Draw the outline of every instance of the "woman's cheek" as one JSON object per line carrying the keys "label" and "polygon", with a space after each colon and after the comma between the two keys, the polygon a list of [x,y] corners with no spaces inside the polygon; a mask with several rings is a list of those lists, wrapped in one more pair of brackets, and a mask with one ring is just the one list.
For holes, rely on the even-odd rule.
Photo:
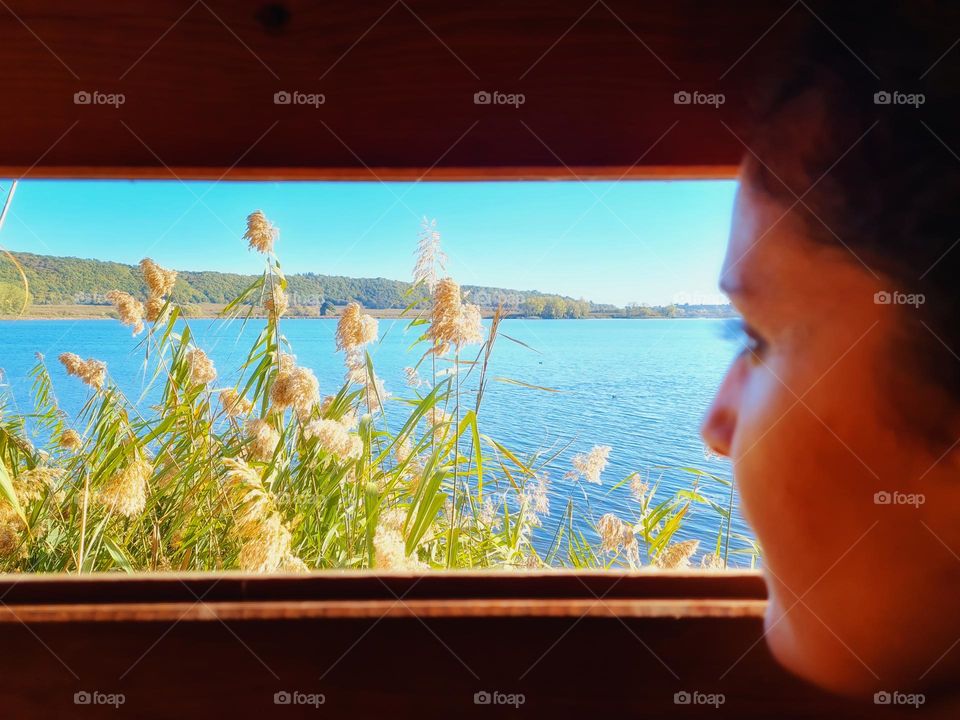
{"label": "woman's cheek", "polygon": [[791,389],[790,383],[800,385],[795,373],[791,378],[790,367],[778,367],[775,357],[751,368],[744,384],[740,412],[732,449],[733,468],[743,516],[754,530],[762,550],[764,566],[781,578],[786,586],[799,593],[808,587],[824,569],[817,564],[833,554],[831,524],[837,521],[837,514],[847,502],[837,497],[845,475],[854,470],[851,464],[856,462],[810,408],[811,397]]}
{"label": "woman's cheek", "polygon": [[792,452],[789,442],[785,445],[784,440],[789,437],[790,416],[796,408],[791,409],[796,399],[777,378],[776,371],[765,361],[761,363],[747,359],[748,365],[743,372],[743,385],[736,429],[733,438],[731,458],[745,519],[757,530],[762,544],[766,526],[775,526],[780,511],[778,494],[783,472],[789,469],[784,464]]}

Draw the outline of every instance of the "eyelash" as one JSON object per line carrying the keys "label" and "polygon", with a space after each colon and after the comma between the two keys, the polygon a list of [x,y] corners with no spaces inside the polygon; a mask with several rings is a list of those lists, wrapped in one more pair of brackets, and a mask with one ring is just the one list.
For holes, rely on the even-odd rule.
{"label": "eyelash", "polygon": [[738,354],[740,356],[750,355],[750,359],[756,360],[762,355],[766,348],[766,341],[761,337],[757,331],[741,319],[737,319],[734,324],[735,339],[742,348]]}

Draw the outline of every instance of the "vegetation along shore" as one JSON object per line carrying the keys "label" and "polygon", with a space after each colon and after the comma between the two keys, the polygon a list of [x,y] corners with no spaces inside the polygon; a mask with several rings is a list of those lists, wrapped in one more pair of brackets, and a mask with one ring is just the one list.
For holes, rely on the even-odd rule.
{"label": "vegetation along shore", "polygon": [[[14,252],[13,256],[19,268],[7,257],[0,258],[0,318],[47,319],[115,319],[119,316],[106,294],[114,290],[143,295],[147,289],[138,267],[115,262]],[[634,304],[622,307],[533,290],[520,290],[469,285],[462,287],[466,297],[480,308],[482,316],[489,317],[502,305],[504,317],[556,319],[617,318],[712,318],[733,316],[731,305],[679,303],[657,306]],[[372,316],[380,318],[398,317],[408,305],[411,283],[383,278],[354,278],[313,273],[287,274],[289,305],[287,317],[337,317],[350,303],[357,302]],[[179,270],[172,296],[188,317],[218,317],[225,307],[256,280],[258,276],[212,271]],[[29,287],[25,311],[23,274]]]}

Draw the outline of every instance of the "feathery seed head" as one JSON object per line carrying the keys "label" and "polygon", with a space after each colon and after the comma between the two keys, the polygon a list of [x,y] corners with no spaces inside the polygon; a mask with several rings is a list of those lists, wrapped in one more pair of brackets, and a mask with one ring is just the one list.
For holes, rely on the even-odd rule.
{"label": "feathery seed head", "polygon": [[540,474],[534,479],[527,482],[525,489],[525,493],[531,504],[533,511],[538,515],[549,515],[549,477],[545,474]]}
{"label": "feathery seed head", "polygon": [[416,253],[416,262],[413,272],[414,285],[423,283],[429,292],[433,293],[437,279],[437,268],[444,269],[446,262],[446,257],[440,246],[441,235],[436,229],[436,220],[428,220],[425,216],[421,223],[421,229],[419,233]]}
{"label": "feathery seed head", "polygon": [[377,339],[378,325],[377,320],[371,316],[363,313],[361,307],[358,303],[352,302],[346,306],[338,322],[336,333],[336,346],[338,350],[349,350],[359,348]]}
{"label": "feathery seed head", "polygon": [[46,466],[39,466],[21,473],[16,479],[14,488],[18,501],[23,505],[27,505],[43,497],[47,491],[55,489],[59,480],[65,472],[63,468],[53,468]]}
{"label": "feathery seed head", "polygon": [[226,416],[234,418],[249,414],[252,409],[252,402],[241,395],[235,388],[227,388],[220,391],[220,401]]}
{"label": "feathery seed head", "polygon": [[81,449],[83,444],[83,441],[80,435],[75,430],[67,429],[61,434],[59,441],[60,447],[71,452],[75,452]]}
{"label": "feathery seed head", "polygon": [[186,358],[189,365],[190,379],[191,383],[197,385],[204,385],[216,379],[217,373],[212,361],[201,348],[192,348],[186,353]]}
{"label": "feathery seed head", "polygon": [[328,418],[314,419],[306,426],[304,433],[307,438],[317,439],[318,445],[332,455],[340,460],[358,459],[363,453],[363,443],[359,437],[350,433],[342,423]]}
{"label": "feathery seed head", "polygon": [[344,362],[347,371],[345,378],[346,383],[366,384],[367,378],[367,366],[364,352],[359,348],[352,348],[345,351]]}
{"label": "feathery seed head", "polygon": [[266,462],[272,458],[280,439],[280,435],[269,422],[263,419],[253,419],[247,422],[247,433],[249,440],[249,452],[252,459]]}
{"label": "feathery seed head", "polygon": [[646,506],[648,499],[648,494],[650,489],[648,483],[644,482],[642,477],[639,473],[635,473],[631,478],[630,486],[631,492],[634,498],[642,507]]}
{"label": "feathery seed head", "polygon": [[289,303],[287,294],[279,284],[275,284],[272,288],[270,295],[264,301],[264,307],[269,315],[275,319],[277,319],[285,313],[289,307]]}
{"label": "feathery seed head", "polygon": [[137,458],[112,476],[100,492],[98,498],[99,502],[109,509],[129,518],[139,516],[145,508],[148,481],[153,472],[153,466],[145,460]]}
{"label": "feathery seed head", "polygon": [[407,557],[402,527],[406,514],[401,508],[381,511],[373,541],[375,553],[375,566],[381,569],[410,571],[425,569],[426,566],[413,555]]}
{"label": "feathery seed head", "polygon": [[166,316],[165,310],[167,307],[167,302],[165,298],[159,295],[151,293],[148,297],[144,305],[145,319],[150,322],[156,323],[161,322]]}
{"label": "feathery seed head", "polygon": [[60,355],[59,359],[65,368],[68,374],[77,377],[83,382],[95,390],[99,390],[103,387],[106,377],[107,365],[103,362],[92,358],[84,360],[76,354],[67,352]]}
{"label": "feathery seed head", "polygon": [[655,562],[656,566],[662,569],[684,569],[690,566],[690,559],[699,547],[699,540],[692,539],[671,544],[660,553]]}
{"label": "feathery seed head", "polygon": [[275,243],[279,236],[279,232],[267,219],[261,210],[257,210],[249,215],[247,219],[247,229],[243,237],[248,241],[248,247],[264,254],[272,252]]}
{"label": "feathery seed head", "polygon": [[464,345],[480,343],[483,339],[480,309],[475,305],[462,303],[460,286],[449,277],[438,281],[434,289],[431,313],[431,323],[426,335],[434,342],[432,352],[437,355],[444,355],[453,345],[458,349]]}
{"label": "feathery seed head", "polygon": [[721,570],[725,569],[725,564],[722,557],[715,554],[709,553],[704,555],[701,559],[700,567],[709,570]]}
{"label": "feathery seed head", "polygon": [[284,562],[291,554],[291,536],[278,513],[274,512],[266,516],[257,526],[257,533],[245,542],[241,548],[239,555],[239,563],[240,569],[247,572],[262,573],[269,573],[278,571]]}
{"label": "feathery seed head", "polygon": [[271,400],[280,411],[293,407],[301,417],[307,417],[315,404],[319,403],[319,383],[313,372],[309,368],[293,367],[279,371],[271,389]]}
{"label": "feathery seed head", "polygon": [[616,552],[622,548],[629,548],[636,545],[637,541],[631,527],[613,513],[607,513],[600,518],[597,527],[597,531],[601,538],[603,552]]}
{"label": "feathery seed head", "polygon": [[292,554],[288,554],[283,560],[279,568],[279,572],[290,573],[304,574],[309,572],[309,568],[304,561]]}
{"label": "feathery seed head", "polygon": [[601,474],[608,464],[608,458],[612,448],[608,446],[594,446],[591,451],[585,454],[577,454],[572,460],[574,471],[571,475],[575,478],[584,477],[589,483],[600,484],[601,480],[600,478]]}
{"label": "feathery seed head", "polygon": [[172,291],[175,285],[177,276],[177,271],[165,269],[157,264],[149,258],[144,258],[140,263],[141,272],[148,289],[148,295],[160,298],[168,296]]}
{"label": "feathery seed head", "polygon": [[22,521],[10,503],[5,498],[0,500],[0,557],[26,556],[26,549],[22,541],[21,531],[25,529]]}
{"label": "feathery seed head", "polygon": [[224,465],[227,470],[226,477],[227,484],[237,486],[245,486],[262,488],[262,481],[258,472],[245,461],[241,458],[225,458],[223,461]]}
{"label": "feathery seed head", "polygon": [[415,367],[405,367],[403,370],[407,386],[415,389],[423,386],[425,382],[420,376]]}
{"label": "feathery seed head", "polygon": [[125,325],[130,325],[133,329],[133,334],[136,335],[142,331],[144,327],[143,321],[145,313],[144,304],[129,294],[118,290],[114,290],[107,293],[106,297],[114,306],[118,312],[121,323]]}
{"label": "feathery seed head", "polygon": [[413,446],[409,435],[404,435],[402,439],[397,442],[394,446],[394,454],[398,464],[402,464],[408,461],[413,451]]}
{"label": "feathery seed head", "polygon": [[278,362],[279,372],[283,372],[292,371],[296,366],[296,357],[293,355],[288,353],[280,352]]}

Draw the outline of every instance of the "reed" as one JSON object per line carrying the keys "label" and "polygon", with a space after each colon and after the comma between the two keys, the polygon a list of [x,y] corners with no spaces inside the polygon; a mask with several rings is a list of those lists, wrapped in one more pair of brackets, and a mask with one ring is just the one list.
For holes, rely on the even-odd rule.
{"label": "reed", "polygon": [[[369,348],[378,341],[378,322],[353,303],[340,315],[334,352],[343,353],[345,382],[324,395],[313,373],[299,363],[283,332],[287,285],[276,251],[280,233],[259,210],[249,216],[243,240],[264,259],[264,273],[225,308],[221,322],[264,323],[237,372],[223,372],[199,345],[174,290],[177,275],[146,258],[140,265],[149,294],[143,299],[118,292],[110,294],[122,322],[140,334],[146,388],[161,398],[155,406],[126,396],[102,361],[65,352],[58,357],[71,377],[87,386],[84,406],[72,417],[60,408],[46,359],[39,355],[32,371],[32,409],[22,414],[8,395],[0,419],[0,571],[67,572],[241,569],[261,573],[336,568],[425,569],[429,568],[686,567],[697,552],[696,542],[675,540],[693,506],[703,506],[718,516],[718,546],[700,562],[714,568],[727,565],[733,488],[719,477],[691,469],[691,489],[655,502],[664,469],[656,480],[636,473],[609,488],[628,495],[633,517],[594,516],[583,482],[601,485],[611,447],[601,445],[574,458],[564,486],[582,490],[583,502],[573,493],[544,543],[533,542],[551,511],[551,475],[565,447],[521,453],[481,430],[483,396],[490,374],[502,316],[499,310],[487,326],[453,279],[441,276],[443,257],[435,224],[424,221],[406,321],[415,337],[403,395],[391,395],[376,373]],[[702,493],[703,483],[720,483],[731,504],[711,500]]]}

